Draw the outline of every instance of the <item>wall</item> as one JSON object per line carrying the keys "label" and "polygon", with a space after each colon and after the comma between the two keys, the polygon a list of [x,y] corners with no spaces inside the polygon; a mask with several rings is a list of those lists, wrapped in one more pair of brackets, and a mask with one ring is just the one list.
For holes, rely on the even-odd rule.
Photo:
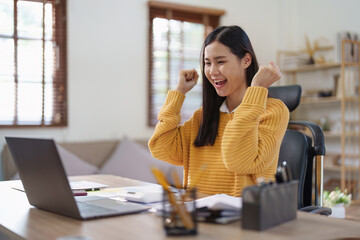
{"label": "wall", "polygon": [[[154,129],[147,127],[147,91],[148,75],[147,56],[148,52],[147,19],[147,0],[122,1],[112,0],[99,1],[93,0],[68,0],[68,80],[69,126],[65,128],[27,129],[0,129],[0,147],[4,144],[4,136],[25,136],[54,138],[58,141],[71,141],[120,138],[124,135],[139,139],[149,139]],[[350,30],[360,32],[360,16],[357,12],[360,7],[360,1],[354,0],[341,1],[331,0],[291,0],[256,0],[252,1],[238,0],[198,0],[195,5],[192,0],[178,0],[179,3],[223,9],[226,13],[221,20],[223,25],[240,25],[247,31],[252,41],[260,64],[266,64],[275,59],[277,49],[297,49],[303,46],[303,34],[307,33],[313,38],[323,35],[333,41],[337,31],[344,30]]]}

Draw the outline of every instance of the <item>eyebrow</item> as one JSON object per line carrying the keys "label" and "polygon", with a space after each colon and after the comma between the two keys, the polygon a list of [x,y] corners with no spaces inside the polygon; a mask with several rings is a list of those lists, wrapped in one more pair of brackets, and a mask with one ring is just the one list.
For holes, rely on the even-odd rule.
{"label": "eyebrow", "polygon": [[[217,56],[213,58],[216,60],[223,58],[226,58],[226,56]],[[205,60],[211,60],[209,58],[205,58]]]}

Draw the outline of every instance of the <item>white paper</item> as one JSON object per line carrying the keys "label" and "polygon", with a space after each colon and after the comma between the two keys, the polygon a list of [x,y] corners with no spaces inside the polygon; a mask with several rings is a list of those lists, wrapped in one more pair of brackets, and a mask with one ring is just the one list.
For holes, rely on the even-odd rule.
{"label": "white paper", "polygon": [[197,208],[208,207],[209,209],[216,210],[238,210],[242,208],[242,198],[240,197],[235,197],[225,194],[216,194],[214,195],[196,200],[196,206]]}
{"label": "white paper", "polygon": [[141,186],[128,187],[116,188],[107,188],[100,191],[90,192],[87,194],[89,195],[105,197],[110,198],[120,197],[126,200],[131,201],[145,203],[157,202],[162,201],[162,188],[161,186],[156,184],[151,184],[153,185]]}
{"label": "white paper", "polygon": [[109,186],[107,185],[95,182],[87,181],[73,181],[69,183],[72,190],[90,190],[104,188]]}

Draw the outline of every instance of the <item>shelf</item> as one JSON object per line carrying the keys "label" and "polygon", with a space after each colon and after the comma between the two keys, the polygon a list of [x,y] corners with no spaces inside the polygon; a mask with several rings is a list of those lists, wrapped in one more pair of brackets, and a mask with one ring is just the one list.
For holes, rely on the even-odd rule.
{"label": "shelf", "polygon": [[333,68],[337,68],[341,66],[341,64],[339,63],[326,63],[322,64],[318,64],[306,65],[296,68],[292,69],[283,69],[282,72],[286,74],[296,73],[301,72],[306,72],[318,70],[323,70]]}
{"label": "shelf", "polygon": [[[341,167],[339,166],[335,166],[336,165],[332,166],[325,166],[322,168],[326,171],[332,171],[339,172],[341,171]],[[347,171],[353,171],[355,172],[359,170],[359,167],[355,166],[344,166],[346,172]]]}
{"label": "shelf", "polygon": [[358,62],[346,62],[345,61],[344,66],[360,66],[360,63]]}
{"label": "shelf", "polygon": [[[340,132],[335,132],[327,131],[322,132],[324,133],[324,137],[341,137],[342,135],[342,133]],[[346,132],[345,135],[347,137],[359,137],[359,134],[354,132]]]}
{"label": "shelf", "polygon": [[359,167],[357,166],[344,166],[345,170],[348,171],[358,171],[359,169]]}
{"label": "shelf", "polygon": [[360,154],[345,154],[345,156],[344,154],[345,158],[359,158],[360,156]]}
{"label": "shelf", "polygon": [[[301,100],[300,104],[307,104],[322,103],[326,104],[327,103],[340,103],[341,101],[341,99],[337,97],[333,96],[334,97],[302,97]],[[359,102],[360,100],[360,98],[358,97],[346,97],[342,99],[347,102]]]}
{"label": "shelf", "polygon": [[345,101],[352,102],[358,102],[359,101],[359,97],[345,97],[343,98]]}
{"label": "shelf", "polygon": [[322,132],[324,133],[324,137],[341,137],[342,133],[341,135],[341,132],[335,132],[327,131]]}
{"label": "shelf", "polygon": [[334,166],[336,165],[332,166],[328,166],[324,165],[323,169],[326,171],[333,171],[340,172],[341,170],[340,166]]}
{"label": "shelf", "polygon": [[[342,132],[323,131],[323,133],[324,137],[329,138],[333,137],[340,138],[342,136]],[[360,135],[358,132],[352,132],[348,131],[350,132],[345,132],[345,137],[359,137]],[[305,134],[309,135],[310,134],[306,132],[307,130],[306,128],[302,128],[302,130]],[[292,120],[296,121],[298,120],[294,119]],[[294,128],[297,129],[299,130],[299,128]],[[359,156],[360,158],[360,155]]]}
{"label": "shelf", "polygon": [[345,135],[347,137],[359,137],[359,133],[357,132],[346,132]]}
{"label": "shelf", "polygon": [[342,101],[339,98],[335,97],[302,97],[301,100],[300,104],[306,104],[323,103],[339,103]]}
{"label": "shelf", "polygon": [[345,124],[359,124],[360,120],[345,120],[345,122],[344,120]]}
{"label": "shelf", "polygon": [[341,153],[339,152],[330,152],[328,153],[327,151],[326,156],[336,157],[334,156],[340,156]]}
{"label": "shelf", "polygon": [[[327,131],[322,132],[324,133],[324,137],[341,137],[342,135],[342,133],[340,132],[335,132]],[[345,135],[347,137],[359,137],[359,134],[355,132],[346,132]]]}
{"label": "shelf", "polygon": [[360,42],[356,40],[344,39],[341,41],[345,44],[349,43],[354,44],[360,44]]}

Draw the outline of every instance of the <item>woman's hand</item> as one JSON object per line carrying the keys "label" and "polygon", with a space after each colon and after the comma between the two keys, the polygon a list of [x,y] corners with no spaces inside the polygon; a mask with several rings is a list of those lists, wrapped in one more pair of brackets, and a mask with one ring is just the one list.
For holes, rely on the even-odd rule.
{"label": "woman's hand", "polygon": [[197,83],[197,81],[199,77],[195,69],[190,69],[192,70],[180,70],[179,74],[178,85],[175,90],[183,93],[184,94],[185,94],[193,88]]}
{"label": "woman's hand", "polygon": [[258,71],[255,75],[252,81],[251,86],[254,87],[256,86],[263,87],[267,88],[275,82],[279,80],[281,77],[281,73],[279,67],[273,64],[275,63],[271,62],[268,66],[260,66]]}

